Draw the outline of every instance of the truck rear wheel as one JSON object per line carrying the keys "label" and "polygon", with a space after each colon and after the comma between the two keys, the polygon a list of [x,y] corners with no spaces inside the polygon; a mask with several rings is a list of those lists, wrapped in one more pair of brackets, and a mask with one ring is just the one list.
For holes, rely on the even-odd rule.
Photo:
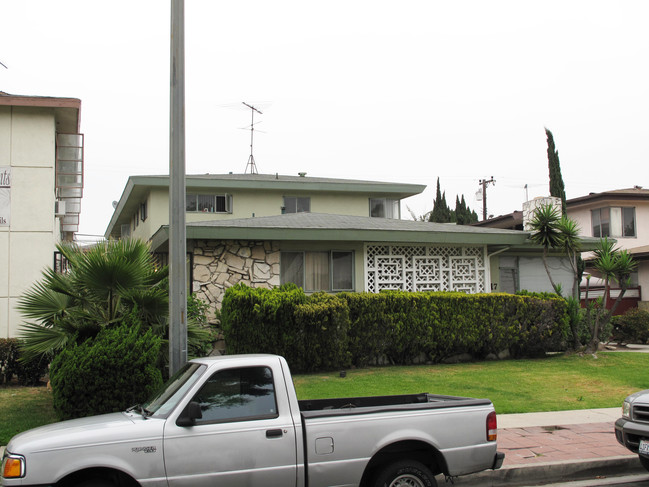
{"label": "truck rear wheel", "polygon": [[402,460],[389,465],[378,473],[373,487],[436,487],[437,485],[433,474],[426,466],[419,462],[412,460]]}

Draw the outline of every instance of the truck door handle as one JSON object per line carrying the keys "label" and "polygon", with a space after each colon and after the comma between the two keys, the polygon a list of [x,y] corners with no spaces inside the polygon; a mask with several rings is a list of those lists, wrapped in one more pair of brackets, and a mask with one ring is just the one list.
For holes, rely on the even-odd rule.
{"label": "truck door handle", "polygon": [[282,429],[274,429],[272,430],[267,430],[266,433],[266,437],[269,438],[277,438],[282,437],[283,434]]}

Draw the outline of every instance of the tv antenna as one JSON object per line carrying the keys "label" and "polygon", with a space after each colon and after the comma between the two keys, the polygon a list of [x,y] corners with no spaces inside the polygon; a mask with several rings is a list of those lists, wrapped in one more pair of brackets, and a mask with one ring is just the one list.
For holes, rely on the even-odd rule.
{"label": "tv antenna", "polygon": [[254,119],[254,113],[256,112],[260,114],[264,114],[261,111],[252,105],[242,102],[245,106],[251,109],[251,118],[250,131],[251,135],[250,140],[250,155],[246,167],[244,174],[248,172],[249,168],[251,174],[258,174],[257,168],[253,154],[254,127],[255,124]]}

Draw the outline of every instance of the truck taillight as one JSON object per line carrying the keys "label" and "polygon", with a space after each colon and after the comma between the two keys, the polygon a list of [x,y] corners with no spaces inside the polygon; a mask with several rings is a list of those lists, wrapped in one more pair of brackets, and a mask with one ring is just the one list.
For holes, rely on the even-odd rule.
{"label": "truck taillight", "polygon": [[486,422],[486,431],[487,441],[497,441],[497,419],[495,411],[493,411],[488,414]]}

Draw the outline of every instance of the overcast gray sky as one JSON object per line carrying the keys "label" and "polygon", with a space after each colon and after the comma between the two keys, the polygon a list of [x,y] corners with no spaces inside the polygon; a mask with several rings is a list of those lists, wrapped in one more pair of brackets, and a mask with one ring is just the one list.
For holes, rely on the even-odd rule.
{"label": "overcast gray sky", "polygon": [[[548,194],[547,147],[544,126],[553,131],[568,197],[638,185],[649,186],[649,1],[541,1],[333,0],[323,1],[249,0],[229,1],[185,0],[187,173],[244,173],[249,154],[250,132],[239,129],[251,123],[242,101],[258,106],[264,114],[256,117],[254,155],[259,172],[389,181],[427,184],[426,192],[404,203],[401,217],[410,218],[406,205],[417,215],[431,210],[438,176],[450,206],[463,193],[470,207],[481,214],[482,203],[475,200],[480,178],[497,180],[488,190],[488,213],[498,215],[522,208],[527,183],[529,198]],[[93,1],[3,0],[0,37],[0,83],[0,90],[13,94],[81,98],[81,127],[85,137],[85,186],[79,233],[103,234],[129,175],[169,173],[169,0]]]}

